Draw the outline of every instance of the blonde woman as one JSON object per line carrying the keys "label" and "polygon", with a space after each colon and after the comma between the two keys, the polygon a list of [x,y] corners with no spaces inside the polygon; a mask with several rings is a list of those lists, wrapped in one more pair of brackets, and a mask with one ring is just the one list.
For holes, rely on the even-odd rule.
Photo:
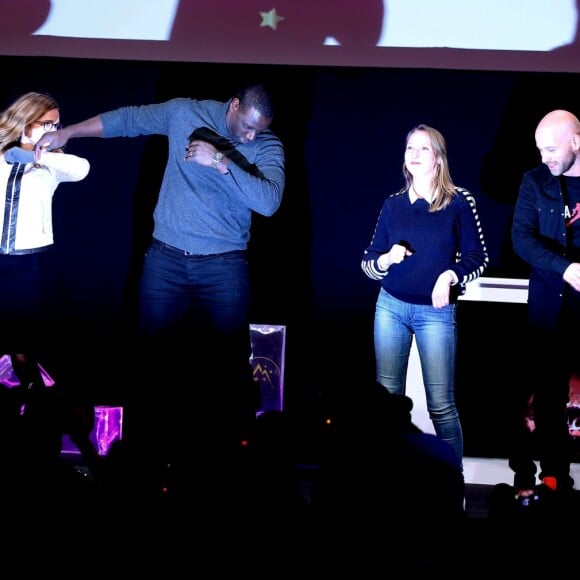
{"label": "blonde woman", "polygon": [[393,394],[405,394],[406,377],[413,336],[415,336],[423,374],[428,412],[436,433],[454,449],[460,468],[463,455],[462,429],[455,401],[455,362],[457,341],[456,324],[456,306],[458,296],[463,293],[465,284],[481,275],[489,260],[474,197],[470,192],[453,184],[449,169],[446,143],[440,131],[426,125],[419,125],[408,132],[405,144],[403,171],[405,185],[401,190],[386,197],[371,242],[364,252],[361,267],[366,276],[381,283],[375,311],[374,336],[377,381]]}
{"label": "blonde woman", "polygon": [[29,92],[21,96],[0,113],[0,255],[0,323],[2,327],[0,338],[0,351],[11,355],[13,367],[22,387],[27,390],[39,389],[45,386],[39,370],[39,351],[46,349],[46,342],[50,337],[47,331],[54,332],[54,328],[46,328],[48,298],[52,292],[50,284],[51,272],[46,260],[54,243],[52,212],[53,197],[59,183],[82,181],[87,175],[91,166],[86,159],[57,150],[42,153],[35,158],[35,144],[45,132],[60,128],[60,111],[57,102],[49,95],[36,92]]}

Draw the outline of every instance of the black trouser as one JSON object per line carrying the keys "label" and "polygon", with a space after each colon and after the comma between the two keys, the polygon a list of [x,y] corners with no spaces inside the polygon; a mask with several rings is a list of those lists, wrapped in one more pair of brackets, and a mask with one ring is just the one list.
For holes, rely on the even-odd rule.
{"label": "black trouser", "polygon": [[[514,484],[516,488],[534,488],[536,478],[536,467],[534,460],[538,460],[540,465],[540,477],[553,476],[557,478],[559,487],[570,488],[574,483],[570,475],[570,466],[572,454],[572,439],[569,431],[567,405],[569,401],[571,376],[578,368],[579,347],[577,338],[580,319],[579,309],[566,304],[562,312],[561,323],[553,330],[530,328],[528,335],[528,343],[522,376],[524,382],[517,395],[514,407],[509,464],[515,475]],[[535,429],[531,432],[526,424],[525,417],[528,412],[532,413]]]}

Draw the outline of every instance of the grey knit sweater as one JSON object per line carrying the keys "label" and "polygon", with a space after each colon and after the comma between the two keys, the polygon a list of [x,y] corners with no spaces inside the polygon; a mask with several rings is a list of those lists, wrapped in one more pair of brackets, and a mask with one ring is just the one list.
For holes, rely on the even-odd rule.
{"label": "grey knit sweater", "polygon": [[228,165],[228,173],[224,176],[213,168],[183,161],[190,134],[199,127],[206,127],[226,138],[230,137],[226,124],[226,113],[230,102],[176,98],[163,103],[119,108],[100,115],[105,138],[124,136],[129,137],[154,134],[168,136],[168,158],[155,210],[153,235],[156,239],[193,254],[212,254],[246,249],[249,242],[252,211],[269,217],[280,207],[285,184],[284,151],[281,141],[269,130],[258,133],[254,141],[245,144],[231,143],[254,170],[232,161]]}

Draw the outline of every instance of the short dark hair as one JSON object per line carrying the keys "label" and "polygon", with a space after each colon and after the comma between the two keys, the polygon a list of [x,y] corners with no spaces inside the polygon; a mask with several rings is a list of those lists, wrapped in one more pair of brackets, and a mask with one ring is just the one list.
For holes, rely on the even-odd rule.
{"label": "short dark hair", "polygon": [[255,108],[262,116],[269,118],[273,118],[275,113],[274,105],[271,92],[263,83],[257,83],[244,86],[236,92],[234,96],[239,99],[241,109]]}

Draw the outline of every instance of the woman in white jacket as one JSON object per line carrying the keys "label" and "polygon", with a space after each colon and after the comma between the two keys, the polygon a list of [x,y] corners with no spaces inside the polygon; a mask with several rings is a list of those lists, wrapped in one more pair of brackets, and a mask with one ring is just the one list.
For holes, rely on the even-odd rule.
{"label": "woman in white jacket", "polygon": [[53,288],[50,281],[53,272],[46,260],[54,243],[52,209],[53,196],[60,183],[82,181],[87,175],[91,166],[86,159],[57,150],[42,153],[36,159],[34,149],[35,144],[44,133],[60,127],[60,113],[58,103],[49,95],[30,91],[19,97],[0,114],[0,353],[10,354],[13,368],[22,388],[27,391],[45,388],[39,368],[40,356],[50,342],[49,331],[55,331],[47,324]]}

